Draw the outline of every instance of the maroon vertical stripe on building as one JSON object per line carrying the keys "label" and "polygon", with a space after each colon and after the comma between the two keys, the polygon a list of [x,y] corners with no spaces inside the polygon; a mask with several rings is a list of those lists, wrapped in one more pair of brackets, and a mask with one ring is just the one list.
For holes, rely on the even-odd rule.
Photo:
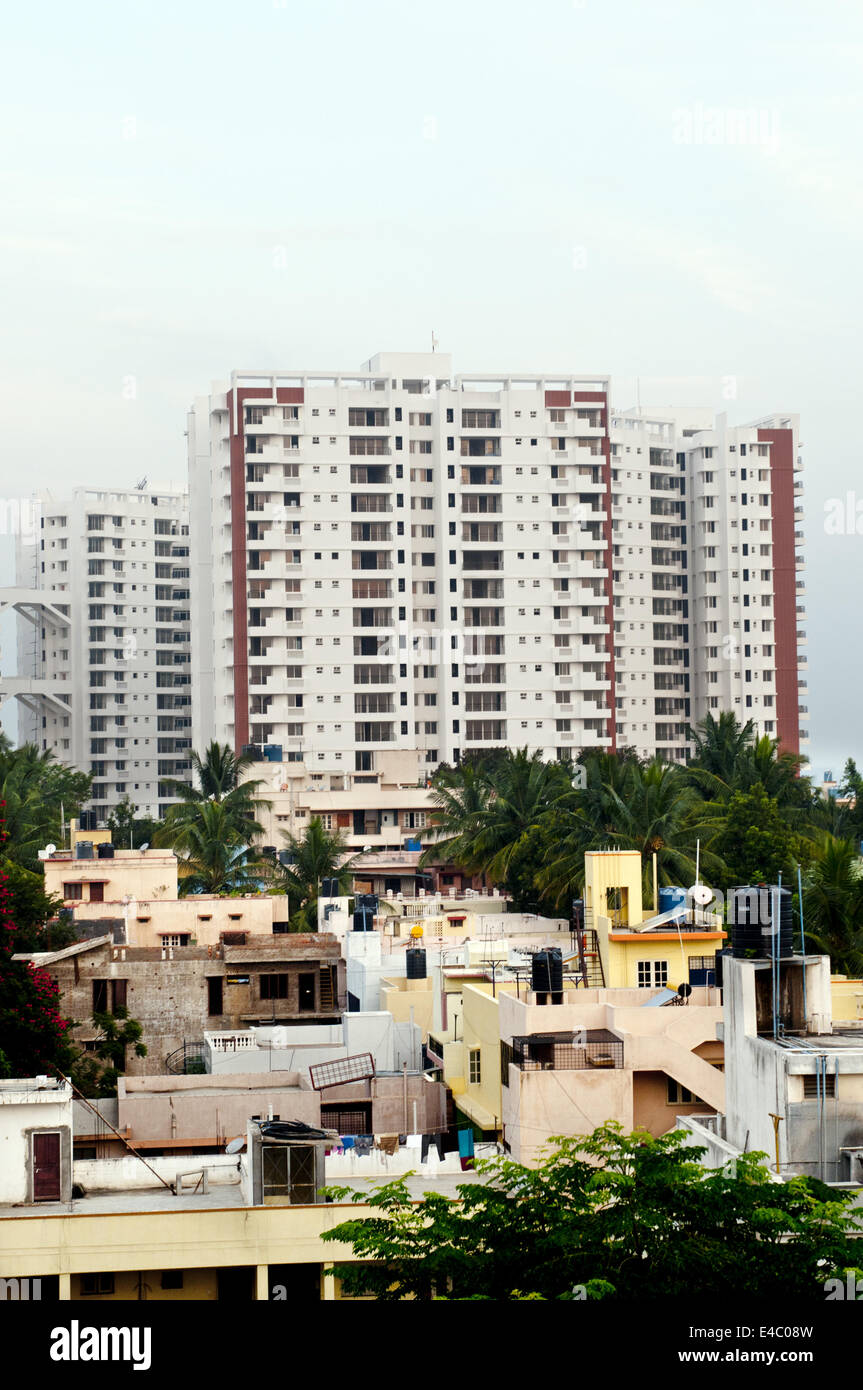
{"label": "maroon vertical stripe on building", "polygon": [[758,441],[770,443],[771,495],[773,558],[774,638],[776,681],[776,727],[782,750],[799,753],[798,664],[797,634],[794,493],[794,438],[791,428],[758,429]]}
{"label": "maroon vertical stripe on building", "polygon": [[[246,480],[243,407],[246,398],[262,402],[272,401],[272,393],[261,387],[231,389],[227,392],[230,439],[231,555],[232,585],[234,736],[236,754],[249,742],[248,598],[246,551]],[[303,388],[277,388],[276,399],[277,404],[302,404],[304,400]]]}
{"label": "maroon vertical stripe on building", "polygon": [[608,655],[607,669],[610,686],[608,693],[608,702],[610,713],[607,723],[607,730],[612,752],[616,752],[616,680],[614,650],[613,554],[611,471],[611,444],[609,430],[609,413],[607,393],[600,391],[574,392],[572,404],[601,404],[601,424],[604,432],[601,442],[603,460],[601,475],[605,490],[604,497],[605,520],[603,524],[603,533],[606,544],[605,553],[605,564],[607,575],[605,582],[606,604],[606,621],[609,629],[606,639],[606,647]]}

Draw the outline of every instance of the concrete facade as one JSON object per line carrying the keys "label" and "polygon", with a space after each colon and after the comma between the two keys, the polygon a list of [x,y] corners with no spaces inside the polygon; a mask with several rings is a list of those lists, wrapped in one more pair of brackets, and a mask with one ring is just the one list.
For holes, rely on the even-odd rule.
{"label": "concrete facade", "polygon": [[132,1018],[141,1023],[148,1056],[137,1059],[130,1048],[126,1066],[130,1075],[163,1074],[167,1057],[186,1044],[202,1044],[207,1028],[245,1028],[254,1022],[338,1021],[344,996],[344,969],[337,940],[331,936],[291,934],[277,937],[249,938],[245,945],[222,945],[210,947],[144,948],[115,946],[111,938],[104,937],[59,951],[30,957],[59,983],[63,1013],[79,1021],[71,1036],[83,1044],[99,1036],[89,1020],[97,1002],[109,1011],[122,1001]]}
{"label": "concrete facade", "polygon": [[56,1193],[48,1200],[68,1201],[71,1196],[72,1174],[72,1090],[68,1084],[47,1076],[25,1079],[0,1080],[0,1205],[32,1203],[38,1199],[37,1175],[38,1157],[33,1147],[38,1136],[58,1135],[57,1152],[58,1165]]}
{"label": "concrete facade", "polygon": [[17,546],[17,584],[42,595],[63,613],[62,625],[48,613],[38,625],[21,618],[18,654],[19,678],[30,680],[32,693],[24,689],[19,699],[19,739],[53,751],[58,759],[94,775],[91,806],[102,819],[126,794],[143,815],[159,817],[175,798],[161,778],[187,779],[190,769],[190,546],[187,497],[183,492],[142,488],[73,489],[64,499],[43,492],[36,501],[40,525],[38,543]]}

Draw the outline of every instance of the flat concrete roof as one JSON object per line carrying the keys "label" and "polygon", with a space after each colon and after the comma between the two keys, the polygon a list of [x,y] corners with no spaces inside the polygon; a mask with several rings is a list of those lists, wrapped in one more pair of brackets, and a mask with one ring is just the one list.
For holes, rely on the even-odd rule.
{"label": "flat concrete roof", "polygon": [[[135,1189],[127,1191],[93,1192],[67,1203],[53,1202],[0,1206],[0,1219],[107,1215],[244,1208],[248,1206],[244,1198],[241,1184],[212,1183],[208,1193],[188,1191],[177,1197],[166,1189]],[[427,1192],[456,1198],[458,1185],[480,1181],[480,1175],[473,1170],[436,1176],[413,1176],[406,1179],[408,1190],[412,1198],[419,1199]],[[386,1179],[386,1175],[377,1174],[367,1177],[332,1178],[331,1186],[347,1186],[354,1191],[371,1193]],[[195,1156],[189,1155],[189,1173],[195,1170]],[[207,1155],[201,1155],[202,1166],[207,1166]],[[396,1180],[402,1175],[394,1173],[391,1180]]]}

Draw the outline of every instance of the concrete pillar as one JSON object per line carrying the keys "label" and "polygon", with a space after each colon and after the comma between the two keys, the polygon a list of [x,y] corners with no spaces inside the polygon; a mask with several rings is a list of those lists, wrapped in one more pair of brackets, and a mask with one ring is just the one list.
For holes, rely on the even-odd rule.
{"label": "concrete pillar", "polygon": [[268,1265],[256,1265],[255,1297],[257,1301],[269,1301],[269,1276]]}
{"label": "concrete pillar", "polygon": [[59,1301],[71,1301],[71,1275],[68,1273],[60,1273],[58,1277],[58,1297]]}
{"label": "concrete pillar", "polygon": [[332,1261],[321,1265],[321,1297],[322,1301],[335,1301],[335,1279],[333,1273],[333,1266]]}

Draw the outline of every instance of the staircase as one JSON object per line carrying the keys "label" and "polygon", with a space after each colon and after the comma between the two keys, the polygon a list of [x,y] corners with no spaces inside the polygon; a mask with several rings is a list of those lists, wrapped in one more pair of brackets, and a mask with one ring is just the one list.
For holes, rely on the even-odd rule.
{"label": "staircase", "polygon": [[183,1046],[171,1053],[165,1060],[165,1069],[167,1073],[175,1075],[202,1074],[207,1073],[208,1048],[204,1042],[196,1042],[188,1043],[184,1042]]}
{"label": "staircase", "polygon": [[585,928],[583,932],[583,988],[605,988],[604,969],[596,930],[592,928]]}
{"label": "staircase", "polygon": [[335,1000],[333,970],[332,966],[322,966],[320,970],[320,1010],[325,1013],[333,1012],[335,1008]]}

